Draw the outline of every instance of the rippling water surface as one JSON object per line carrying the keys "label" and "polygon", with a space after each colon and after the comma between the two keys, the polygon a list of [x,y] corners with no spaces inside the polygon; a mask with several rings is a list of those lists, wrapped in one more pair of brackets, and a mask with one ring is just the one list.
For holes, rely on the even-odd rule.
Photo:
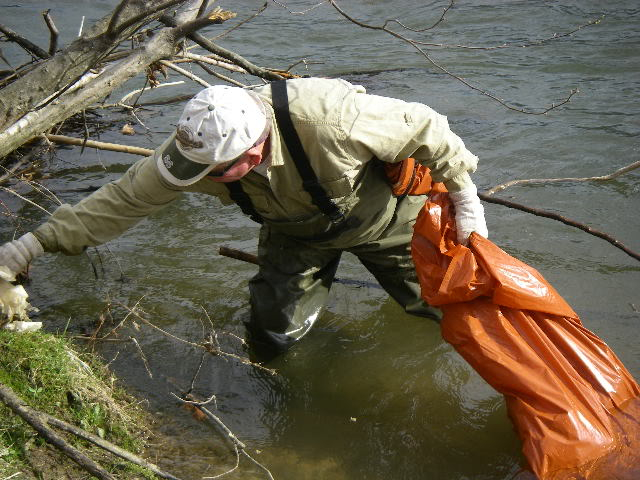
{"label": "rippling water surface", "polygon": [[[475,179],[480,191],[513,179],[605,175],[638,159],[640,73],[637,1],[512,1],[457,2],[442,24],[423,33],[404,31],[406,36],[435,44],[482,46],[531,43],[569,32],[604,15],[599,24],[582,28],[573,35],[531,46],[484,50],[422,46],[434,62],[517,108],[538,111],[567,97],[572,88],[580,91],[569,103],[545,115],[527,115],[506,108],[439,71],[414,48],[384,32],[356,27],[326,4],[297,15],[317,2],[289,2],[286,9],[272,3],[262,16],[217,41],[258,64],[284,69],[304,59],[295,72],[342,77],[365,86],[371,92],[425,103],[449,117],[450,124],[481,161]],[[335,284],[327,310],[307,339],[272,364],[276,376],[218,357],[206,356],[195,384],[199,396],[217,395],[217,413],[261,463],[269,467],[276,479],[456,479],[509,479],[518,477],[522,459],[503,401],[440,337],[438,325],[406,315],[378,288]],[[104,265],[96,281],[88,257],[47,256],[34,264],[29,290],[49,330],[67,329],[75,334],[91,331],[108,304],[138,302],[154,324],[180,337],[197,343],[211,318],[227,351],[243,353],[238,341],[222,331],[242,336],[242,320],[248,317],[247,283],[256,267],[216,255],[221,244],[255,252],[257,228],[234,207],[223,207],[215,200],[193,195],[184,198],[99,250]],[[637,342],[640,317],[640,263],[603,240],[550,220],[492,204],[485,205],[491,240],[543,273],[582,317],[583,322],[609,344],[637,378],[640,370]],[[234,466],[235,457],[219,431],[190,418],[168,394],[188,387],[202,357],[191,346],[167,338],[141,324],[126,333],[137,336],[154,377],[150,379],[137,349],[127,342],[96,345],[123,381],[148,402],[166,436],[157,450],[162,466],[187,479],[220,473]],[[608,233],[640,252],[639,173],[631,173],[606,183],[570,183],[511,187],[498,195],[530,206],[555,212]],[[60,148],[51,168],[59,173],[45,183],[66,202],[77,202],[84,194],[68,190],[99,185],[120,175],[135,158],[109,152],[81,151]],[[412,28],[430,27],[438,20],[447,2],[353,0],[339,4],[358,20],[377,26],[394,17]],[[102,140],[154,148],[171,130],[181,106],[162,106],[140,111],[137,137],[120,136],[119,124],[101,134]],[[54,1],[49,6],[66,43],[76,34],[83,14],[87,23],[109,11],[117,2]],[[0,2],[2,22],[45,46],[48,35],[40,21],[40,3]],[[354,258],[346,255],[338,273],[342,278],[373,280]],[[245,460],[228,478],[266,478],[264,473]],[[219,2],[245,18],[260,2]],[[194,85],[155,93],[159,97],[198,90]],[[27,205],[17,213],[39,219],[40,212]],[[13,223],[2,220],[3,239],[11,235]],[[19,54],[3,43],[4,55],[14,60]],[[212,36],[224,30],[217,25],[206,30]],[[98,255],[91,250],[89,257],[98,264]]]}

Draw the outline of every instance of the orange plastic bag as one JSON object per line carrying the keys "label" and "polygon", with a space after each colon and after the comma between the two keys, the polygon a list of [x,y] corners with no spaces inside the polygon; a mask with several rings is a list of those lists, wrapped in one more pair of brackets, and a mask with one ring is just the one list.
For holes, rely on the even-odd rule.
{"label": "orange plastic bag", "polygon": [[428,168],[416,162],[414,158],[410,157],[398,163],[393,163],[383,162],[385,172],[394,196],[417,195],[422,195],[430,192],[432,183]]}
{"label": "orange plastic bag", "polygon": [[441,326],[443,336],[490,385],[504,395],[509,415],[523,443],[523,451],[533,472],[542,480],[577,479],[640,479],[640,388],[620,361],[604,342],[584,327],[572,309],[535,269],[510,256],[488,240],[474,233],[471,237],[469,248],[456,244],[454,213],[442,184],[436,184],[415,225],[412,249],[424,300],[443,309],[444,317]]}

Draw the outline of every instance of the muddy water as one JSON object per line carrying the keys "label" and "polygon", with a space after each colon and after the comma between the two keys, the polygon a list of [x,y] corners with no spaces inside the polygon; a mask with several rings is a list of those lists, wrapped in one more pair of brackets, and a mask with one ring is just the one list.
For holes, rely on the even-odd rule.
{"label": "muddy water", "polygon": [[[604,175],[638,159],[640,71],[637,1],[621,1],[610,7],[596,1],[506,2],[460,2],[447,16],[447,21],[421,38],[429,42],[483,46],[543,39],[566,32],[606,14],[599,24],[541,46],[494,50],[428,49],[433,60],[516,107],[536,110],[562,101],[574,87],[581,91],[570,103],[544,116],[517,113],[439,73],[414,49],[396,39],[349,24],[326,4],[300,16],[272,4],[262,17],[219,42],[259,64],[284,68],[306,58],[298,73],[341,76],[366,86],[369,92],[423,102],[449,117],[452,127],[482,160],[474,178],[480,191],[512,179]],[[204,398],[216,392],[216,412],[277,479],[510,479],[518,476],[522,458],[502,400],[440,337],[437,325],[404,314],[379,288],[335,284],[327,310],[314,329],[296,348],[270,365],[278,372],[275,376],[220,357],[206,357],[195,383],[195,391]],[[196,343],[211,318],[225,351],[243,353],[238,337],[249,311],[246,286],[256,267],[216,254],[221,244],[255,252],[257,227],[234,207],[221,207],[216,200],[193,195],[181,199],[106,246],[80,257],[47,256],[34,263],[29,291],[48,329],[80,334],[92,330],[108,304],[117,320],[125,313],[115,305],[140,303],[150,321],[177,336]],[[640,374],[637,335],[640,319],[640,264],[605,241],[560,223],[496,205],[485,205],[491,238],[501,247],[540,270],[580,314],[585,325],[606,340],[637,378]],[[168,394],[189,387],[200,362],[200,353],[190,345],[170,339],[139,322],[139,331],[130,327],[123,336],[136,335],[154,378],[150,378],[138,350],[129,342],[96,345],[118,375],[158,413],[159,425],[166,437],[157,449],[162,465],[184,478],[221,473],[234,465],[235,457],[219,431],[190,418]],[[503,191],[500,196],[592,225],[640,252],[639,173],[631,173],[610,182],[519,186]],[[58,173],[45,184],[67,202],[77,202],[85,193],[70,190],[95,186],[118,177],[134,159],[128,155],[60,148],[50,167]],[[393,17],[418,28],[437,21],[447,2],[376,2],[360,0],[342,3],[355,17],[374,24]],[[101,140],[153,147],[167,135],[181,108],[163,106],[141,111],[137,137],[121,136],[118,125],[101,134]],[[98,18],[116,2],[55,2],[50,7],[66,42],[75,35],[82,16]],[[40,25],[40,5],[18,1],[0,3],[2,22],[18,31],[31,31],[42,46],[48,34]],[[22,216],[25,228],[43,219],[40,211],[2,195],[3,202]],[[337,274],[343,278],[373,280],[353,258],[346,255]],[[245,459],[229,479],[267,478]],[[257,6],[253,1],[225,2],[240,13]],[[2,236],[9,237],[15,225],[9,217],[2,219]],[[316,2],[290,2],[289,11],[300,12]],[[187,86],[154,94],[161,97],[198,89]],[[3,43],[3,53],[11,60],[19,55]],[[99,266],[96,280],[90,262]]]}

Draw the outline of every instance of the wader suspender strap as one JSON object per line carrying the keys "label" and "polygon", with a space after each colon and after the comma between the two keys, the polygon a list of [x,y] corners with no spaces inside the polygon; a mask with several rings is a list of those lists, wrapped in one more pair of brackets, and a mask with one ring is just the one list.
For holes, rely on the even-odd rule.
{"label": "wader suspender strap", "polygon": [[228,189],[230,197],[240,208],[243,213],[248,216],[254,221],[261,224],[263,220],[259,213],[256,211],[250,198],[244,191],[239,181],[225,182],[224,186]]}
{"label": "wader suspender strap", "polygon": [[275,113],[276,121],[288,150],[302,179],[303,188],[311,197],[313,202],[323,214],[327,215],[335,225],[345,220],[343,214],[327,194],[323,187],[319,184],[318,179],[311,166],[291,119],[290,114],[286,80],[279,80],[271,83],[273,108]]}

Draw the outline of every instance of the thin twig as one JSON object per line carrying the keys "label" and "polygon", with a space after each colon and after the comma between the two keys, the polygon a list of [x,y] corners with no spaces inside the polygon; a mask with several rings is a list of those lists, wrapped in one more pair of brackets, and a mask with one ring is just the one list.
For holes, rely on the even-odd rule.
{"label": "thin twig", "polygon": [[148,374],[150,378],[153,378],[153,375],[150,369],[150,367],[146,357],[142,349],[137,340],[135,337],[131,336],[130,335],[129,340],[136,346],[139,353],[143,361],[143,363]]}
{"label": "thin twig", "polygon": [[[147,9],[143,12],[125,21],[116,28],[115,24],[119,18],[116,17],[114,22],[115,13],[112,18],[108,29],[107,30],[113,37],[117,36],[126,29],[138,22],[156,13],[178,4],[184,3],[187,0],[169,0],[165,2]],[[126,4],[129,0],[124,0],[122,3]],[[119,14],[122,12],[115,12]],[[119,4],[118,8],[120,8]]]}
{"label": "thin twig", "polygon": [[543,39],[522,43],[504,43],[499,45],[489,46],[478,46],[455,44],[449,44],[426,42],[413,40],[416,44],[433,47],[453,49],[481,50],[486,51],[513,48],[524,48],[536,46],[540,46],[546,43],[570,36],[583,28],[590,26],[599,24],[605,17],[605,15],[601,15],[601,16],[586,23],[580,25],[571,31],[560,34],[554,34],[551,36]]}
{"label": "thin twig", "polygon": [[[120,106],[126,103],[129,98],[135,95],[140,94],[151,89],[157,89],[163,87],[182,85],[185,83],[182,79],[181,81],[163,83],[153,86],[146,85],[142,88],[130,92],[121,98],[119,102],[115,104],[103,105],[102,108],[108,108],[114,106]],[[138,99],[141,97],[138,97],[134,103],[134,105],[138,105]]]}
{"label": "thin twig", "polygon": [[199,7],[198,11],[196,15],[196,18],[198,18],[202,16],[208,8],[209,4],[209,0],[202,0]]}
{"label": "thin twig", "polygon": [[0,178],[0,185],[6,181],[11,178],[17,178],[18,176],[17,171],[24,165],[30,162],[32,158],[36,155],[37,149],[34,149],[28,153],[20,158],[9,170],[4,165],[0,165],[0,168],[5,172]]}
{"label": "thin twig", "polygon": [[164,60],[160,60],[159,63],[160,63],[190,79],[201,85],[206,88],[212,86],[204,80],[188,71],[168,61]]}
{"label": "thin twig", "polygon": [[257,17],[265,11],[269,4],[267,0],[263,5],[257,12],[243,20],[224,32],[210,39],[211,41],[216,40],[225,36]]}
{"label": "thin twig", "polygon": [[509,103],[484,89],[477,86],[450,71],[444,66],[435,61],[429,54],[419,46],[417,42],[402,35],[388,28],[386,23],[382,26],[377,26],[366,24],[355,19],[338,6],[335,0],[329,0],[329,3],[345,18],[355,24],[363,28],[381,31],[385,32],[409,44],[415,49],[434,67],[449,76],[457,80],[471,89],[494,100],[506,108],[510,110],[532,115],[543,115],[559,107],[568,103],[574,95],[578,93],[578,89],[573,89],[569,92],[568,96],[556,103],[552,103],[551,106],[543,108],[537,111],[522,109],[509,104]]}
{"label": "thin twig", "polygon": [[[275,371],[271,369],[254,362],[247,358],[236,354],[217,349],[214,344],[205,340],[201,343],[197,343],[186,340],[168,332],[157,326],[140,314],[137,310],[129,308],[128,306],[119,302],[115,302],[140,320],[141,322],[168,337],[180,342],[206,351],[213,355],[230,358],[234,359],[240,363],[254,367],[275,376]],[[141,299],[135,304],[137,305]]]}
{"label": "thin twig", "polygon": [[327,3],[327,0],[320,1],[320,2],[304,10],[298,11],[293,11],[288,8],[285,4],[277,0],[271,0],[272,2],[288,11],[290,14],[295,15],[303,15],[321,6],[326,3]]}
{"label": "thin twig", "polygon": [[397,19],[389,20],[385,21],[384,27],[389,23],[395,23],[399,25],[406,30],[411,31],[417,33],[422,33],[433,29],[439,25],[444,22],[446,15],[450,9],[454,7],[455,0],[450,0],[449,4],[443,9],[443,12],[439,19],[434,22],[431,26],[420,29],[416,29],[408,27]]}
{"label": "thin twig", "polygon": [[108,26],[106,32],[107,35],[114,35],[115,27],[117,23],[122,12],[125,8],[129,2],[129,0],[122,0],[116,7],[112,15]]}
{"label": "thin twig", "polygon": [[140,303],[145,296],[139,298],[134,305],[130,308],[127,307],[128,312],[122,320],[109,332],[101,337],[101,339],[105,339],[113,334],[122,327],[128,318],[132,315],[137,315],[136,311]]}
{"label": "thin twig", "polygon": [[[210,41],[200,34],[196,32],[189,32],[186,36],[198,44],[203,48],[226,59],[235,64],[240,66],[252,75],[270,80],[278,80],[283,78],[279,75],[275,74],[266,69],[261,68],[253,64],[239,55],[231,51],[217,45]],[[173,18],[167,15],[160,16],[160,21],[165,24],[172,27],[176,27],[177,23]]]}
{"label": "thin twig", "polygon": [[1,186],[0,185],[0,189],[5,191],[13,195],[34,206],[43,211],[49,215],[53,214],[47,210],[43,207],[30,200],[26,198],[14,191],[8,188]]}
{"label": "thin twig", "polygon": [[246,85],[218,72],[217,72],[210,68],[205,64],[201,62],[196,62],[198,66],[200,66],[204,71],[213,76],[238,87],[244,88]]}
{"label": "thin twig", "polygon": [[[241,453],[263,470],[264,470],[270,480],[274,480],[274,479],[269,469],[254,458],[246,451],[247,446],[229,429],[221,419],[204,406],[205,402],[198,402],[187,400],[178,396],[171,392],[171,394],[180,401],[196,408],[202,412],[211,420],[219,426],[224,432],[233,445],[236,450],[236,454]],[[204,477],[202,478],[210,479],[219,478],[235,470],[238,466],[238,461],[235,467],[223,474],[211,477]]]}
{"label": "thin twig", "polygon": [[247,73],[247,71],[241,67],[229,62],[220,60],[207,56],[194,54],[189,52],[185,52],[182,56],[186,61],[193,61],[193,60],[213,65],[233,72],[243,73]]}
{"label": "thin twig", "polygon": [[49,200],[55,203],[60,207],[63,203],[54,193],[45,186],[37,182],[28,180],[23,181],[34,190]]}

